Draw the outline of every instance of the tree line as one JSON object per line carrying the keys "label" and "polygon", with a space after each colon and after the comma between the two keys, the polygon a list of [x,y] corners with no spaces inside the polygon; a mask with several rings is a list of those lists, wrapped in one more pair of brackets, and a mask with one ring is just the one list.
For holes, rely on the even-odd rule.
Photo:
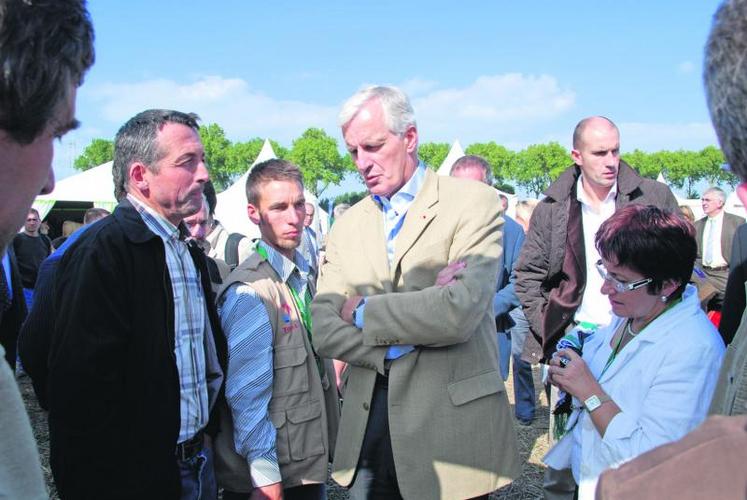
{"label": "tree line", "polygon": [[[468,146],[464,152],[481,156],[489,162],[493,170],[496,188],[513,193],[517,185],[537,198],[571,163],[570,153],[557,142],[531,145],[520,151],[512,151],[492,141],[485,143],[475,143]],[[737,177],[722,168],[725,160],[719,148],[709,145],[698,152],[688,150],[645,152],[637,149],[622,155],[623,160],[645,177],[655,178],[661,173],[672,186],[685,190],[689,198],[698,198],[695,185],[704,179],[710,185],[728,184],[733,188],[737,183]],[[356,171],[349,153],[341,154],[338,141],[319,128],[309,128],[287,148],[271,140],[271,144],[277,157],[291,161],[301,169],[307,189],[319,197],[330,185],[339,185],[346,173]],[[219,192],[231,185],[254,162],[260,151],[265,139],[255,138],[244,141],[233,142],[226,138],[224,130],[216,123],[200,126],[199,132],[205,149],[206,160],[211,177]],[[75,169],[85,170],[113,160],[113,141],[104,139],[94,139],[74,162]],[[419,156],[430,168],[438,168],[446,157],[451,146],[447,143],[430,142],[419,145]]]}

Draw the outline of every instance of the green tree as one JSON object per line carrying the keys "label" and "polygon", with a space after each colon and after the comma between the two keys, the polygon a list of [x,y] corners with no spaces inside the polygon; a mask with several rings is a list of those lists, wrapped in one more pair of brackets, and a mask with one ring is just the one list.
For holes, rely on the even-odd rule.
{"label": "green tree", "polygon": [[633,168],[643,177],[652,179],[656,179],[661,171],[659,165],[654,160],[650,154],[638,149],[631,151],[620,156],[625,162]]}
{"label": "green tree", "polygon": [[259,138],[254,138],[247,141],[234,143],[229,146],[226,157],[226,172],[230,174],[232,183],[238,177],[242,175],[255,161],[265,141]]}
{"label": "green tree", "polygon": [[309,191],[318,196],[331,184],[339,184],[345,174],[347,166],[338,149],[337,141],[325,133],[322,129],[314,128],[309,128],[300,137],[293,141],[291,149],[288,155],[288,159],[300,168],[304,178],[304,185]]}
{"label": "green tree", "polygon": [[531,145],[516,155],[515,163],[512,169],[512,178],[520,185],[537,197],[568,167],[570,162],[568,153],[558,142],[552,142],[545,144]]}
{"label": "green tree", "polygon": [[235,176],[236,172],[231,171],[227,164],[231,143],[225,136],[224,130],[218,124],[213,123],[199,127],[199,133],[205,152],[206,163],[212,180],[218,193],[230,185]]}
{"label": "green tree", "polygon": [[496,185],[503,185],[505,179],[511,176],[511,166],[516,154],[503,146],[492,141],[487,143],[475,143],[470,145],[465,152],[469,155],[476,155],[485,159],[491,166]]}
{"label": "green tree", "polygon": [[114,145],[113,141],[99,138],[93,140],[85,149],[82,154],[75,159],[74,163],[74,167],[78,170],[84,171],[102,164],[113,160],[114,152]]}
{"label": "green tree", "polygon": [[427,166],[435,170],[438,169],[448,154],[450,147],[448,143],[440,143],[431,142],[418,145],[418,156]]}
{"label": "green tree", "polygon": [[724,170],[725,158],[721,150],[714,146],[707,146],[698,153],[703,164],[704,177],[710,185],[718,185],[722,183],[726,183],[733,189],[739,182],[739,178],[729,171]]}

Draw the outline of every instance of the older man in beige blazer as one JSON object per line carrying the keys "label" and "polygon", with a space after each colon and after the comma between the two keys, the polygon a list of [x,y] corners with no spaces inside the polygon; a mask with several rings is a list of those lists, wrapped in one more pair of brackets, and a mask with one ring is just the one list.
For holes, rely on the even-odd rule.
{"label": "older man in beige blazer", "polygon": [[497,196],[487,185],[436,175],[417,159],[417,128],[408,98],[394,87],[367,87],[349,98],[339,116],[346,145],[371,195],[352,207],[333,227],[315,301],[312,305],[314,343],[321,355],[348,362],[343,408],[332,478],[351,489],[351,498],[463,499],[484,496],[517,476],[520,470],[512,419],[499,370],[491,304],[498,272],[502,227]]}

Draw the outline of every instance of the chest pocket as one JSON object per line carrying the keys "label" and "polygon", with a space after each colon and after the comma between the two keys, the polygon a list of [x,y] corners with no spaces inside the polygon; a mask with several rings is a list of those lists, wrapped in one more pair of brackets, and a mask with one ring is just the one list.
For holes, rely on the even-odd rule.
{"label": "chest pocket", "polygon": [[304,344],[299,345],[281,346],[276,346],[273,360],[274,366],[273,397],[278,397],[308,392],[309,387],[308,371],[306,365],[307,352]]}

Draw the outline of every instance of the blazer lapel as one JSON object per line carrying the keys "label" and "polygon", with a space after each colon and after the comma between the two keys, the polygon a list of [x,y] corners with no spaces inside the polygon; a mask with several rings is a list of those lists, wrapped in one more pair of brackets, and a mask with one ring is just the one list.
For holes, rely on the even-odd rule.
{"label": "blazer lapel", "polygon": [[363,217],[360,224],[362,230],[355,236],[360,238],[364,253],[370,262],[376,276],[385,290],[391,291],[392,288],[386,249],[386,241],[384,233],[384,222],[383,213],[371,196],[368,196]]}
{"label": "blazer lapel", "polygon": [[416,196],[405,217],[402,228],[396,240],[395,247],[395,253],[390,272],[393,282],[397,272],[397,270],[403,257],[411,248],[436,214],[436,207],[438,200],[438,180],[437,175],[429,169],[427,169],[425,178],[420,191]]}

